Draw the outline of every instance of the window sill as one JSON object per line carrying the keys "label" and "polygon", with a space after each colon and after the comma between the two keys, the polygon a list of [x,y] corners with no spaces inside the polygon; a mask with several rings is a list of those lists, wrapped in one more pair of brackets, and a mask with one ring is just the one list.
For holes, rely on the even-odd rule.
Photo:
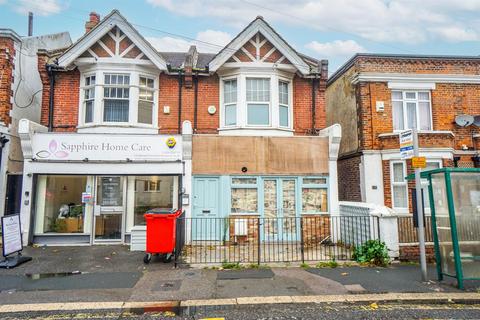
{"label": "window sill", "polygon": [[[426,135],[430,134],[435,135],[450,135],[453,137],[455,136],[453,132],[451,131],[444,131],[426,130],[421,130],[417,133],[421,135]],[[387,138],[395,136],[399,137],[398,136],[402,131],[400,130],[398,131],[396,131],[388,133],[383,133],[378,135],[379,138]]]}
{"label": "window sill", "polygon": [[77,133],[116,133],[149,134],[157,134],[159,129],[160,128],[147,125],[135,124],[137,125],[117,123],[111,124],[103,123],[105,124],[95,124],[81,125],[77,126]]}

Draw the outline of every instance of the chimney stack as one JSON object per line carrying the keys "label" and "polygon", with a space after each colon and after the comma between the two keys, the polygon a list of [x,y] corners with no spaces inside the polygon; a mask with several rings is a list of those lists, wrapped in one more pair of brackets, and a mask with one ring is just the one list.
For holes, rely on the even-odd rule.
{"label": "chimney stack", "polygon": [[30,12],[28,14],[28,35],[29,37],[33,35],[33,14],[34,13]]}
{"label": "chimney stack", "polygon": [[100,20],[100,16],[99,14],[95,12],[91,12],[89,16],[89,22],[88,20],[85,24],[85,33],[87,33],[92,29],[98,24]]}

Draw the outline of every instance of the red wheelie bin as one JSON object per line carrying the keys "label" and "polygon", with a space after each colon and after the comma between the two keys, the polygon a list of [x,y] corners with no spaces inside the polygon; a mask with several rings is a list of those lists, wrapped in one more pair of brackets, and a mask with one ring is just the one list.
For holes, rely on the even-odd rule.
{"label": "red wheelie bin", "polygon": [[146,222],[146,254],[144,257],[144,263],[148,264],[151,261],[152,255],[160,255],[165,263],[170,262],[175,251],[176,235],[176,220],[181,214],[181,210],[152,209],[146,212],[144,215]]}

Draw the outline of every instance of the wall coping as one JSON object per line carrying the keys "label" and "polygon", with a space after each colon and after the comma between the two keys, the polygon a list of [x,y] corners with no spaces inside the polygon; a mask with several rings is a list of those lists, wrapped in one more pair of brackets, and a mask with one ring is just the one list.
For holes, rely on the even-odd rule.
{"label": "wall coping", "polygon": [[[421,135],[450,135],[452,138],[456,136],[455,135],[452,131],[444,131],[438,130],[426,131],[422,130],[417,132]],[[382,133],[377,136],[381,139],[384,138],[398,137],[400,132],[391,132],[389,133]]]}

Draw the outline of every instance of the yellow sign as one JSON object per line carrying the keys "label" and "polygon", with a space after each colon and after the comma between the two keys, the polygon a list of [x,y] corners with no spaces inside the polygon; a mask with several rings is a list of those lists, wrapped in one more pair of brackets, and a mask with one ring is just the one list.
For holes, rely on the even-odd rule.
{"label": "yellow sign", "polygon": [[174,148],[175,144],[176,146],[176,141],[174,137],[169,137],[166,142],[167,146],[171,149]]}
{"label": "yellow sign", "polygon": [[413,157],[411,158],[412,162],[412,167],[415,168],[426,168],[426,157]]}

